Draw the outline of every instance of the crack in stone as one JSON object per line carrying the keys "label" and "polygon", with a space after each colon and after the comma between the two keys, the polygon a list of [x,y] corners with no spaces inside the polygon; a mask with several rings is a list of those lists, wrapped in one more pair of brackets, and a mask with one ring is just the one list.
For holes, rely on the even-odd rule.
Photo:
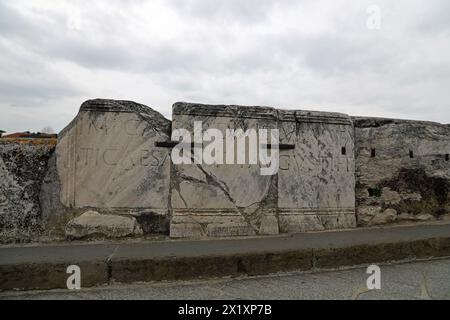
{"label": "crack in stone", "polygon": [[352,294],[351,299],[352,300],[358,300],[360,296],[371,291],[373,291],[367,288],[359,288]]}
{"label": "crack in stone", "polygon": [[[175,167],[176,166],[172,166],[171,185],[171,190],[175,190],[178,194],[184,205],[188,210],[189,206],[182,194],[180,185],[184,181],[199,183],[205,183],[204,181],[197,179],[196,178],[187,176],[179,172]],[[199,221],[194,217],[191,214],[190,218],[193,222],[199,225],[201,229],[202,236],[206,236],[207,234],[206,226]],[[171,207],[173,211],[172,204],[171,206]]]}
{"label": "crack in stone", "polygon": [[116,245],[113,251],[107,258],[105,262],[106,263],[107,271],[107,280],[108,284],[111,284],[112,280],[113,280],[112,275],[112,259],[115,254],[117,251],[119,247],[119,245]]}
{"label": "crack in stone", "polygon": [[230,194],[228,186],[223,182],[223,186],[214,175],[209,173],[199,164],[197,164],[197,167],[205,174],[207,181],[208,184],[218,187],[224,194],[230,202],[234,205],[235,209],[239,212],[246,222],[255,232],[255,233],[259,233],[258,232],[257,228],[254,227],[244,211],[241,207],[237,206],[236,202]]}
{"label": "crack in stone", "polygon": [[425,273],[422,272],[421,290],[421,294],[420,298],[421,298],[425,300],[432,300],[432,298],[430,294],[429,295],[428,282]]}

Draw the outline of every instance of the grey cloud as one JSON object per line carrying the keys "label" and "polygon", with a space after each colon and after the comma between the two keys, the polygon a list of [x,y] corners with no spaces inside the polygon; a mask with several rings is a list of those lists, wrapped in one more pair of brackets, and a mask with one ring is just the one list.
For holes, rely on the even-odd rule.
{"label": "grey cloud", "polygon": [[[292,60],[296,61],[303,56],[308,67],[316,69],[321,72],[331,72],[347,70],[370,65],[366,60],[368,51],[363,49],[363,55],[354,54],[359,51],[358,44],[349,42],[346,39],[320,35],[312,38],[299,37],[294,33],[278,36],[262,35],[252,38],[246,51],[233,54],[233,39],[224,34],[217,35],[218,41],[222,40],[224,48],[229,48],[230,54],[225,54],[214,48],[200,36],[190,35],[192,41],[188,47],[175,43],[140,43],[130,38],[120,38],[124,41],[115,41],[113,35],[121,29],[116,26],[124,25],[125,21],[117,21],[112,24],[116,29],[98,31],[107,37],[104,42],[90,43],[75,34],[68,34],[49,25],[37,23],[30,25],[19,13],[9,9],[8,15],[11,21],[9,26],[14,35],[21,38],[37,51],[43,54],[75,62],[85,67],[105,69],[126,70],[133,72],[148,72],[153,73],[182,71],[203,72],[221,72],[228,73],[260,71],[275,68],[282,68]],[[244,5],[237,1],[214,2],[210,1],[187,1],[178,8],[200,16],[229,15],[247,17],[251,22],[253,15],[262,19],[265,15],[258,10],[265,11],[274,5],[274,1],[264,1],[257,5],[251,1]],[[102,28],[109,28],[114,17],[107,15],[102,17],[104,23],[98,24]],[[64,26],[62,17],[53,17]],[[389,58],[386,54],[374,62]]]}
{"label": "grey cloud", "polygon": [[[436,37],[443,36],[450,37],[450,2],[447,0],[433,0],[429,2],[435,5],[420,9],[415,16],[411,17],[410,24],[411,29],[427,37]],[[416,2],[410,5],[414,5],[418,6],[420,2],[418,3]]]}
{"label": "grey cloud", "polygon": [[0,97],[3,104],[7,103],[11,105],[30,106],[43,103],[51,99],[57,99],[74,96],[81,92],[67,79],[48,67],[46,63],[41,57],[31,54],[25,49],[20,50],[17,48],[13,49],[13,43],[6,41],[0,41],[0,51],[2,54],[0,57]]}
{"label": "grey cloud", "polygon": [[[169,114],[172,101],[193,99],[200,102],[223,103],[275,104],[301,107],[306,103],[326,109],[329,103],[343,106],[338,111],[372,115],[374,105],[380,107],[378,111],[401,116],[450,121],[448,107],[450,96],[444,88],[450,84],[450,47],[445,45],[450,25],[448,1],[436,0],[427,5],[419,1],[402,1],[392,5],[386,1],[379,1],[385,16],[385,26],[378,32],[370,32],[365,27],[366,14],[364,4],[340,0],[341,7],[349,9],[333,13],[331,17],[324,15],[330,27],[309,32],[291,25],[276,31],[260,28],[270,25],[271,14],[275,9],[282,14],[296,13],[294,8],[306,1],[238,0],[217,1],[201,0],[184,1],[174,0],[164,2],[188,28],[177,32],[176,38],[164,37],[165,29],[151,31],[164,35],[159,38],[136,36],[128,28],[137,19],[129,9],[130,3],[114,0],[107,3],[116,10],[104,11],[91,1],[71,2],[80,7],[86,23],[81,30],[69,31],[66,26],[67,16],[59,11],[41,12],[42,16],[30,18],[17,9],[0,2],[0,45],[6,46],[0,58],[1,85],[0,98],[11,103],[32,103],[71,96],[87,96],[78,87],[89,86],[90,79],[66,79],[64,69],[54,70],[48,65],[56,61],[68,62],[77,66],[81,74],[98,76],[92,86],[102,92],[127,92],[126,88],[117,88],[136,76],[152,85],[155,99],[160,97],[166,107],[165,114]],[[320,10],[326,2],[320,1],[316,7],[305,6],[299,14],[308,14],[308,10]],[[18,48],[33,55],[33,60],[17,53]],[[133,0],[131,5],[138,9],[144,0]],[[109,78],[103,86],[99,75]],[[9,80],[6,74],[15,74]]]}
{"label": "grey cloud", "polygon": [[[187,15],[196,18],[206,19],[210,21],[218,19],[232,23],[240,23],[244,24],[259,23],[267,19],[268,12],[272,7],[276,5],[277,1],[271,0],[248,0],[244,1],[240,0],[214,1],[190,0],[171,0],[170,2],[173,8],[179,11],[182,17]],[[280,1],[285,3],[288,1]]]}
{"label": "grey cloud", "polygon": [[156,43],[148,42],[142,43],[131,37],[126,38],[121,29],[127,22],[107,14],[102,14],[101,21],[96,25],[100,29],[95,31],[104,36],[104,39],[94,42],[88,42],[82,35],[75,33],[68,33],[66,29],[66,19],[57,15],[52,15],[53,25],[47,21],[34,20],[29,22],[20,12],[0,3],[0,35],[13,39],[42,56],[49,56],[73,62],[88,68],[109,70],[108,69],[127,71],[139,73],[144,72],[167,72],[188,69],[197,69],[206,62],[199,53],[208,48],[201,48],[184,50],[175,43]]}
{"label": "grey cloud", "polygon": [[72,96],[78,94],[78,92],[66,87],[62,85],[58,85],[42,83],[10,83],[0,79],[0,97],[2,97],[3,101],[7,100],[9,104],[15,106],[19,106],[32,107],[43,103],[51,99],[58,99],[64,97]]}
{"label": "grey cloud", "polygon": [[32,30],[32,24],[27,21],[26,18],[19,14],[16,10],[11,8],[3,2],[0,2],[0,35],[6,36],[13,35],[20,35],[26,37],[28,37],[29,32]]}

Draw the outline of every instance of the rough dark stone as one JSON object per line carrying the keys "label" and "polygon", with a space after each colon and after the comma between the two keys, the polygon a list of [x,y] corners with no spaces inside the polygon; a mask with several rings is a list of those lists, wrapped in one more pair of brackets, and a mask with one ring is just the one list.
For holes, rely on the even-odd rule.
{"label": "rough dark stone", "polygon": [[[393,119],[353,117],[355,128],[356,186],[357,220],[359,226],[366,226],[389,223],[398,223],[406,221],[418,221],[437,220],[450,214],[450,162],[446,160],[446,155],[450,153],[450,126],[432,122]],[[394,220],[382,218],[388,210],[395,210],[397,214]]]}
{"label": "rough dark stone", "polygon": [[414,215],[425,214],[431,214],[438,218],[447,213],[447,208],[450,204],[450,180],[442,177],[436,177],[428,176],[423,168],[413,169],[402,168],[397,176],[390,180],[381,183],[380,186],[389,188],[392,190],[400,193],[405,190],[410,190],[421,195],[421,201],[417,201],[408,199],[404,200],[402,199],[399,203],[390,205],[391,207],[399,212],[406,212]]}
{"label": "rough dark stone", "polygon": [[53,139],[25,139],[27,140],[2,139],[0,142],[0,242],[21,241],[29,241],[41,234],[42,230],[41,219],[41,213],[39,197],[42,183],[46,173],[49,159],[53,153],[55,146]]}
{"label": "rough dark stone", "polygon": [[164,234],[169,235],[170,221],[169,217],[158,214],[159,213],[145,212],[147,213],[142,213],[135,218],[142,229],[145,235],[158,234]]}
{"label": "rough dark stone", "polygon": [[60,200],[60,184],[59,177],[57,173],[56,162],[56,154],[53,153],[49,160],[47,172],[42,182],[40,193],[40,204],[42,215],[42,222],[47,234],[51,236],[63,236],[66,223],[76,214],[73,212],[69,213],[67,208],[63,206]]}

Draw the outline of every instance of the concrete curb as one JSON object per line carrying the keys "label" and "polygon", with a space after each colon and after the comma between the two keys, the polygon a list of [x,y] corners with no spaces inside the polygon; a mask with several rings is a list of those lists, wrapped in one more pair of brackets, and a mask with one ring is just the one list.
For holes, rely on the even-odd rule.
{"label": "concrete curb", "polygon": [[[66,273],[66,269],[72,263],[55,262],[57,263],[36,263],[8,265],[0,265],[0,290],[42,290],[63,288],[67,288],[66,283],[69,274]],[[83,287],[90,287],[108,283],[108,275],[106,263],[98,260],[97,262],[81,262],[77,264],[81,269],[82,273],[81,278]]]}
{"label": "concrete curb", "polygon": [[327,269],[375,263],[383,263],[393,261],[435,258],[450,256],[450,237],[440,237],[411,241],[402,241],[350,246],[322,248],[314,248],[282,251],[213,255],[204,255],[180,257],[125,258],[73,262],[69,263],[62,261],[56,262],[0,264],[0,290],[9,290],[18,289],[25,290],[66,288],[66,282],[68,275],[65,270],[69,264],[76,264],[80,266],[81,270],[82,287],[89,287],[107,284],[111,282],[129,283],[143,281],[182,280],[197,278],[209,278],[229,276],[260,275],[285,271],[302,270],[300,271]]}

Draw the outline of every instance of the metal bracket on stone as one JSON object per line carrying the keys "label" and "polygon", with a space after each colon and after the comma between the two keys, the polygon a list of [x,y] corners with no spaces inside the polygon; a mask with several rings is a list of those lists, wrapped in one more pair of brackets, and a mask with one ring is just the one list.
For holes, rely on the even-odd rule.
{"label": "metal bracket on stone", "polygon": [[171,148],[175,147],[178,143],[179,142],[171,141],[162,141],[160,142],[155,142],[155,147],[164,148]]}
{"label": "metal bracket on stone", "polygon": [[[184,143],[183,142],[171,141],[164,141],[160,142],[155,142],[155,147],[166,148],[172,148],[179,144],[184,145]],[[190,142],[190,144],[193,149],[196,145],[193,141],[191,144]],[[204,145],[202,144],[196,144],[198,145],[197,146],[201,147]]]}
{"label": "metal bracket on stone", "polygon": [[[155,147],[164,148],[172,148],[179,144],[181,142],[173,141],[163,141],[159,142],[155,142]],[[278,147],[279,150],[291,150],[295,149],[295,145],[293,144],[279,144]],[[272,148],[277,145],[269,144],[266,145],[267,149],[272,149]],[[191,145],[192,148],[195,147],[195,143],[192,142]]]}
{"label": "metal bracket on stone", "polygon": [[[278,149],[281,150],[291,150],[295,149],[295,145],[293,144],[278,144]],[[267,149],[272,149],[272,146],[276,146],[277,145],[267,144]]]}

